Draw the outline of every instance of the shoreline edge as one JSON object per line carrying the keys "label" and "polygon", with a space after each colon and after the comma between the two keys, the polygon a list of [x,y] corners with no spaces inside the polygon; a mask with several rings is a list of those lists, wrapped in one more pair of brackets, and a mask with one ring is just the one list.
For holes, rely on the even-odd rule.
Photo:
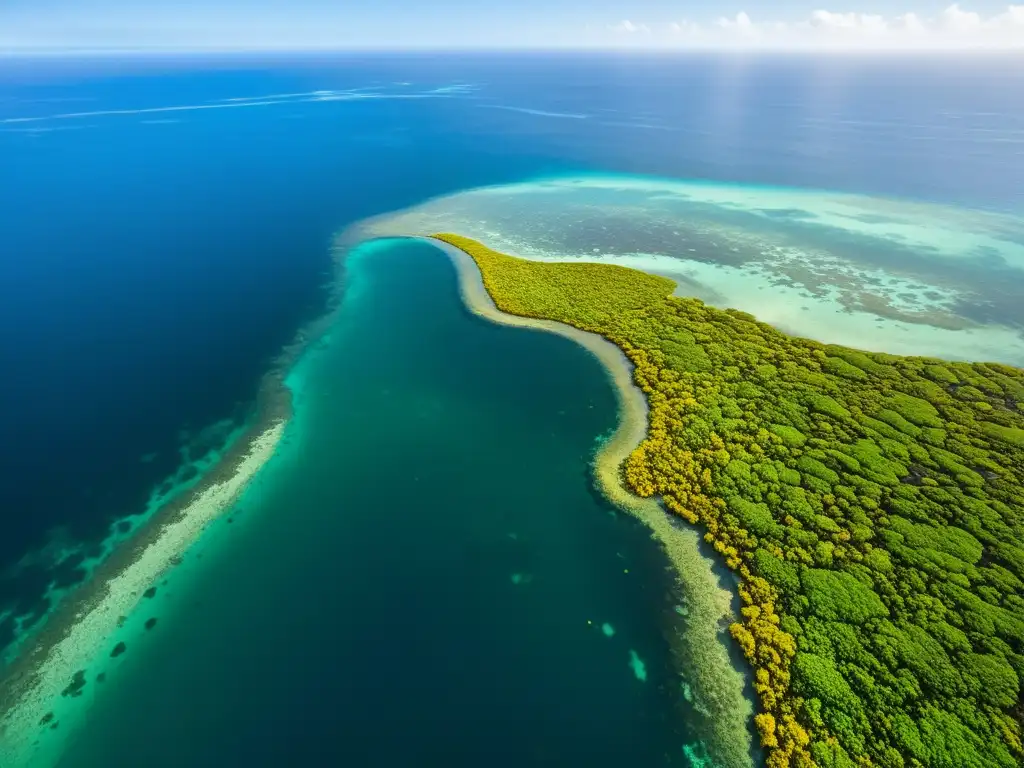
{"label": "shoreline edge", "polygon": [[678,590],[685,600],[674,612],[669,640],[675,660],[694,687],[683,695],[704,718],[705,731],[714,745],[715,756],[729,768],[747,768],[753,765],[754,735],[753,725],[754,705],[748,692],[750,674],[740,656],[730,653],[728,634],[720,629],[734,619],[736,594],[720,582],[726,577],[711,556],[701,551],[702,538],[696,529],[675,521],[657,500],[637,497],[622,484],[620,468],[625,460],[646,436],[648,408],[645,396],[633,380],[633,365],[619,347],[601,336],[555,321],[511,315],[499,310],[487,290],[477,264],[470,255],[447,242],[428,236],[408,236],[432,245],[447,255],[456,270],[460,294],[467,310],[491,323],[558,334],[579,344],[597,358],[614,389],[618,408],[618,421],[613,434],[601,444],[593,460],[594,479],[599,491],[610,503],[644,523],[672,565]]}

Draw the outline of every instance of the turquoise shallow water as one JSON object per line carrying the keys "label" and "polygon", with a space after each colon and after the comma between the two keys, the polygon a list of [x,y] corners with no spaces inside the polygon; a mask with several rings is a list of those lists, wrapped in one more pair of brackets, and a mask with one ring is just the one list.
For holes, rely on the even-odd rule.
{"label": "turquoise shallow water", "polygon": [[696,297],[718,307],[742,309],[786,332],[816,340],[884,352],[1024,364],[1024,216],[904,199],[807,188],[697,181],[604,172],[559,174],[511,184],[468,189],[377,218],[369,225],[372,234],[452,232],[475,238],[498,250],[534,259],[606,261],[668,276],[677,282],[677,294]]}
{"label": "turquoise shallow water", "polygon": [[588,465],[597,437],[615,425],[615,397],[596,360],[565,338],[487,324],[462,307],[452,265],[429,244],[393,240],[364,245],[350,257],[343,306],[326,338],[307,353],[288,381],[295,391],[295,416],[285,442],[232,514],[218,522],[140,612],[159,621],[120,657],[67,749],[61,766],[366,765],[687,765],[682,746],[693,741],[662,631],[662,616],[669,603],[667,565],[641,525],[609,509],[592,491]]}
{"label": "turquoise shallow water", "polygon": [[[40,625],[60,594],[85,581],[110,544],[141,523],[151,495],[207,469],[193,462],[246,420],[260,378],[299,326],[320,312],[330,236],[344,225],[463,190],[525,182],[538,177],[613,175],[660,188],[627,209],[617,191],[609,209],[588,205],[587,224],[545,195],[497,199],[484,230],[565,256],[603,254],[678,277],[692,293],[725,306],[738,306],[786,329],[859,346],[1021,361],[1023,282],[1007,248],[974,237],[992,229],[959,204],[1021,214],[1021,62],[998,58],[969,61],[754,57],[740,67],[732,56],[659,57],[619,55],[387,55],[373,56],[12,60],[0,86],[1,240],[12,255],[0,265],[0,321],[16,331],[0,339],[0,392],[9,404],[0,481],[0,647]],[[251,723],[255,750],[273,739],[325,743],[318,731],[346,718],[343,669],[367,667],[364,680],[430,679],[438,691],[463,690],[454,676],[412,674],[389,644],[388,664],[378,663],[371,629],[383,626],[319,584],[322,557],[381,556],[381,539],[412,531],[441,559],[448,550],[408,520],[425,509],[432,527],[454,518],[450,499],[444,517],[390,476],[370,502],[368,458],[333,455],[355,415],[335,418],[324,398],[353,396],[376,420],[360,444],[369,452],[417,438],[439,457],[453,456],[438,427],[388,427],[383,403],[413,414],[409,392],[434,391],[403,371],[391,401],[359,394],[360,370],[321,377],[319,365],[343,347],[329,346],[292,376],[302,398],[291,442],[253,488],[240,515],[218,522],[153,598],[106,643],[127,639],[127,654],[88,665],[85,693],[56,701],[57,731],[36,728],[36,710],[24,734],[56,746],[96,691],[104,690],[74,759],[86,764],[156,764],[181,760],[236,762]],[[609,617],[616,633],[597,646],[610,675],[633,644],[655,681],[657,642],[640,647],[641,626],[653,635],[654,611],[626,598],[634,619]],[[525,412],[504,425],[512,469],[466,490],[472,500],[524,493],[518,446],[546,436]],[[314,675],[324,679],[322,694],[295,682],[291,712],[313,709],[306,731],[269,704],[289,673]],[[535,399],[548,379],[490,375],[487,391]],[[944,207],[911,232],[901,228],[915,212],[894,210],[878,196],[929,200]],[[373,601],[390,593],[383,579],[357,585],[367,605],[430,625],[420,611]],[[493,568],[521,575],[510,595],[544,593],[511,553]],[[352,490],[319,502],[305,484],[317,473]],[[320,523],[331,513],[348,520],[344,547]],[[983,326],[962,331],[933,327],[932,312]],[[306,594],[321,606],[320,624],[295,618]],[[886,304],[865,305],[863,289],[884,279]],[[476,439],[444,406],[438,419],[465,440]],[[600,583],[589,584],[604,602],[631,581]],[[59,632],[75,614],[74,597],[47,627]],[[523,680],[562,680],[523,664],[514,667]],[[429,592],[438,623],[457,610]],[[538,630],[551,648],[589,648]],[[601,517],[623,547],[631,530]],[[560,553],[568,571],[584,574],[568,547]],[[338,564],[366,582],[373,569]],[[552,352],[559,375],[576,365]],[[581,445],[605,425],[581,426]],[[668,178],[692,198],[664,193]],[[238,697],[237,716],[223,714],[230,695]],[[348,728],[365,730],[383,707]],[[403,623],[407,644],[424,632]],[[570,602],[565,637],[577,627]],[[1024,242],[1011,226],[998,238]],[[352,346],[339,325],[333,341]],[[597,717],[591,730],[614,733]],[[425,343],[421,356],[443,359]],[[450,587],[452,605],[468,605]]]}

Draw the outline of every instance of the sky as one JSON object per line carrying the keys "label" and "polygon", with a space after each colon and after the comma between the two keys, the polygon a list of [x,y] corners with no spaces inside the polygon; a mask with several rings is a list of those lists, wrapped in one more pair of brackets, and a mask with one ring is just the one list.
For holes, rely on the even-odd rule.
{"label": "sky", "polygon": [[966,0],[958,5],[927,0],[570,0],[0,0],[0,54],[26,52],[129,50],[148,51],[185,50],[215,51],[380,48],[568,48],[808,50],[845,51],[1019,50],[1024,54],[1024,5],[988,0]]}

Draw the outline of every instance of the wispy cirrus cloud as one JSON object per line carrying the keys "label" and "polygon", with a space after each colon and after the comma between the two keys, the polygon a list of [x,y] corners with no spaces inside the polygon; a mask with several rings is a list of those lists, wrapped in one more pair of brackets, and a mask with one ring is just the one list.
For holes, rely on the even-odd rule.
{"label": "wispy cirrus cloud", "polygon": [[[1024,50],[1024,5],[1010,5],[1000,12],[985,16],[954,3],[933,17],[910,12],[891,15],[818,10],[797,21],[779,21],[758,19],[743,11],[708,22],[681,20],[658,24],[625,21],[608,28],[618,35],[619,44],[647,44],[662,47],[798,50]],[[636,34],[640,29],[648,33],[642,36]]]}

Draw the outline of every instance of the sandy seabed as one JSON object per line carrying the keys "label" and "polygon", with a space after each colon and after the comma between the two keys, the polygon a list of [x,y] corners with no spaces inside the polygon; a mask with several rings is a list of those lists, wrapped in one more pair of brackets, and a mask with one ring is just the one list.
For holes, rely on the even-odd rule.
{"label": "sandy seabed", "polygon": [[[71,720],[80,710],[61,719],[59,730],[49,733],[44,718],[61,707],[62,693],[77,671],[85,670],[107,655],[112,638],[148,588],[162,576],[199,537],[203,530],[230,507],[264,464],[270,459],[282,438],[287,422],[280,419],[248,442],[248,450],[234,465],[231,474],[201,490],[141,548],[123,568],[104,583],[92,600],[77,613],[56,642],[37,645],[30,655],[28,669],[21,671],[18,679],[6,681],[0,721],[0,764],[6,768],[51,764],[60,759],[61,744],[74,729]],[[39,741],[41,732],[48,734],[44,746]]]}
{"label": "sandy seabed", "polygon": [[683,693],[703,719],[700,730],[705,737],[716,765],[725,768],[748,768],[753,765],[751,747],[753,704],[745,693],[746,673],[742,663],[731,657],[723,626],[734,621],[733,592],[722,585],[713,559],[702,552],[700,534],[682,521],[677,521],[655,500],[638,498],[622,485],[621,465],[646,436],[648,408],[644,394],[633,382],[633,365],[618,346],[598,335],[553,321],[516,316],[499,311],[485,287],[479,270],[469,254],[441,240],[420,237],[448,254],[457,271],[461,296],[468,309],[477,316],[497,324],[549,332],[569,338],[591,352],[603,365],[615,390],[620,419],[614,433],[602,444],[594,460],[595,479],[602,494],[618,507],[629,512],[648,527],[674,567],[682,600],[671,639],[674,655],[689,686]]}
{"label": "sandy seabed", "polygon": [[788,334],[877,352],[1024,365],[1024,217],[951,205],[820,190],[719,183],[601,173],[538,178],[510,184],[466,189],[360,222],[363,238],[453,232],[476,240],[497,251],[536,261],[611,263],[669,277],[677,282],[677,295],[698,298],[712,306],[747,311]]}

